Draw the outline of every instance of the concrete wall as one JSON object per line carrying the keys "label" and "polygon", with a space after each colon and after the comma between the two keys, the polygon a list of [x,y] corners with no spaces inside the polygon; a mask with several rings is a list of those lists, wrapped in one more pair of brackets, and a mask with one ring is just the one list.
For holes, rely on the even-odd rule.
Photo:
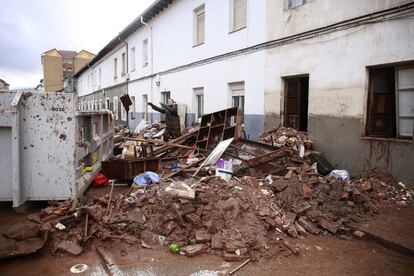
{"label": "concrete wall", "polygon": [[[409,185],[414,185],[414,172],[411,168],[414,155],[414,145],[413,141],[395,139],[386,141],[369,139],[365,139],[365,128],[368,85],[368,66],[410,61],[414,61],[414,20],[409,18],[382,22],[370,25],[366,25],[332,33],[274,48],[266,51],[265,86],[265,114],[274,120],[273,126],[279,122],[283,113],[284,77],[309,74],[309,118],[308,132],[311,138],[315,140],[316,149],[322,151],[335,167],[349,170],[352,174],[357,175],[364,169],[379,167],[389,172],[398,179]],[[269,21],[268,25],[274,26],[278,21]],[[315,3],[308,3],[309,7]]]}

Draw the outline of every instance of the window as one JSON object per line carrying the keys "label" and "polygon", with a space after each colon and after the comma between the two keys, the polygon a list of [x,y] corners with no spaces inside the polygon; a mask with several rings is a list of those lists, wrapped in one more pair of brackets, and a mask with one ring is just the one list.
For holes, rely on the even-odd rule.
{"label": "window", "polygon": [[95,103],[94,110],[99,110],[98,101],[99,100],[95,100]]}
{"label": "window", "polygon": [[135,47],[132,47],[131,50],[131,71],[135,71]]}
{"label": "window", "polygon": [[73,64],[73,60],[71,59],[67,59],[66,62],[68,64]]}
{"label": "window", "polygon": [[131,119],[135,119],[135,115],[136,109],[135,111],[136,106],[135,108],[136,105],[135,96],[131,96],[132,106],[129,111],[129,112],[131,115]]}
{"label": "window", "polygon": [[121,57],[122,65],[122,69],[121,74],[122,76],[126,75],[127,72],[125,71],[127,71],[126,66],[126,53],[122,53]]}
{"label": "window", "polygon": [[194,10],[194,40],[193,42],[194,46],[199,45],[205,42],[205,6],[203,5],[198,8]]}
{"label": "window", "polygon": [[242,121],[244,121],[244,112],[245,108],[244,99],[244,90],[245,90],[244,86],[244,82],[237,82],[233,83],[230,83],[229,86],[230,91],[231,95],[231,99],[232,107],[236,107],[237,106],[241,110],[242,116]]}
{"label": "window", "polygon": [[118,97],[116,96],[114,97],[113,98],[113,111],[115,119],[116,120],[118,120]]}
{"label": "window", "polygon": [[247,15],[247,0],[230,0],[230,32],[236,31],[246,27]]}
{"label": "window", "polygon": [[145,93],[142,97],[142,106],[144,114],[148,114],[148,95],[146,94]]}
{"label": "window", "polygon": [[204,114],[204,88],[203,87],[199,88],[193,88],[195,100],[194,107],[194,111],[197,119],[201,118]]}
{"label": "window", "polygon": [[111,99],[107,98],[105,100],[105,109],[109,110],[110,108],[110,100]]}
{"label": "window", "polygon": [[369,86],[367,135],[374,137],[405,138],[412,138],[414,131],[414,67],[393,67],[375,68],[369,70]]}
{"label": "window", "polygon": [[288,8],[291,9],[295,8],[304,4],[305,2],[305,0],[288,0]]}
{"label": "window", "polygon": [[103,68],[99,68],[99,76],[98,74],[99,78],[99,84],[101,84],[102,78],[102,70],[101,69]]}
{"label": "window", "polygon": [[124,106],[123,105],[122,103],[121,105],[121,120],[123,121],[127,121],[127,113]]}
{"label": "window", "polygon": [[142,53],[143,67],[147,66],[148,64],[148,39],[145,39],[142,43]]}
{"label": "window", "polygon": [[100,99],[99,100],[98,110],[100,110],[104,109],[103,105],[103,101],[104,100]]}
{"label": "window", "polygon": [[163,91],[165,92],[161,92],[161,102],[165,104],[167,104],[169,99],[170,99],[170,92],[168,91]]}
{"label": "window", "polygon": [[90,87],[90,77],[88,74],[87,80],[88,86],[88,90]]}
{"label": "window", "polygon": [[114,79],[117,79],[117,58],[115,58],[114,61]]}

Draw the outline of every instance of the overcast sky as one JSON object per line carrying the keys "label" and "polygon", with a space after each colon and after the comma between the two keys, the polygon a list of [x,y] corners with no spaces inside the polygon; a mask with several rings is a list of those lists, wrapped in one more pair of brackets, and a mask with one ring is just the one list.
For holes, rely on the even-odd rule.
{"label": "overcast sky", "polygon": [[77,51],[84,49],[96,54],[102,48],[125,27],[150,5],[155,0],[0,0],[0,77],[10,84],[11,88],[35,87],[43,77],[41,61],[41,54],[49,49],[56,48],[60,50],[73,50]]}

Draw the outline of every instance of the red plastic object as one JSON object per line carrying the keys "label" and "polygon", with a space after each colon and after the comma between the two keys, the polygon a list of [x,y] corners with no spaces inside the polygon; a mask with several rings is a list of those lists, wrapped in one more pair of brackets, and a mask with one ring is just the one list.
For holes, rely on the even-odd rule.
{"label": "red plastic object", "polygon": [[92,184],[92,187],[96,188],[101,187],[107,186],[109,182],[109,179],[103,174],[100,173],[96,174]]}

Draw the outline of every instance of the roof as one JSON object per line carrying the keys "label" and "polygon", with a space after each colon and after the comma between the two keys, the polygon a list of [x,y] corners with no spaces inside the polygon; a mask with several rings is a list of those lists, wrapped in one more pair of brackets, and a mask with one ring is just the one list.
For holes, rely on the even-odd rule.
{"label": "roof", "polygon": [[58,51],[62,56],[65,59],[73,59],[78,53],[76,51],[62,50],[58,50]]}
{"label": "roof", "polygon": [[0,79],[0,82],[3,82],[5,86],[9,86],[9,84],[5,81],[2,79]]}
{"label": "roof", "polygon": [[128,25],[115,37],[107,44],[103,47],[95,57],[75,74],[74,77],[79,77],[79,75],[86,71],[88,67],[96,63],[104,56],[112,50],[130,35],[141,27],[145,25],[141,23],[141,17],[143,18],[144,22],[148,22],[166,8],[167,8],[169,4],[177,0],[157,0],[142,13]]}

